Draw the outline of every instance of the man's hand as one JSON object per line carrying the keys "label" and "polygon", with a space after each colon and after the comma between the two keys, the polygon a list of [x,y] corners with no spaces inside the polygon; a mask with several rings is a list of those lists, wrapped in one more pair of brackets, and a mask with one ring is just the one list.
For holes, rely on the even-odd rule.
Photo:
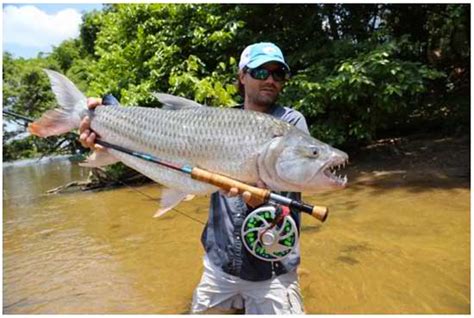
{"label": "man's hand", "polygon": [[[262,201],[257,198],[253,197],[251,193],[247,191],[242,192],[242,197],[245,203],[253,208],[254,208],[264,203],[264,201]],[[224,192],[224,194],[230,197],[233,197],[238,195],[238,188],[232,187],[228,192]],[[257,187],[262,188],[267,188],[266,184],[262,181],[258,180],[256,184]]]}
{"label": "man's hand", "polygon": [[[80,135],[79,140],[82,146],[86,148],[90,148],[94,150],[103,150],[103,147],[95,144],[95,140],[97,136],[95,132],[91,131],[90,126],[90,118],[87,116],[81,121],[79,129]],[[89,109],[93,109],[98,106],[102,104],[102,99],[98,98],[88,98],[87,105]]]}

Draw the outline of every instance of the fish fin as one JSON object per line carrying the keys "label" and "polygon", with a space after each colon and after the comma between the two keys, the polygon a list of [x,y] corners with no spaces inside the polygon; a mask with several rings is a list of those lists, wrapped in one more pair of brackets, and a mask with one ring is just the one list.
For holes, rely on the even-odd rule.
{"label": "fish fin", "polygon": [[197,195],[189,194],[182,200],[186,202],[187,201],[189,201],[195,198],[195,196]]}
{"label": "fish fin", "polygon": [[52,110],[50,110],[43,114],[41,118],[28,125],[28,131],[33,134],[40,137],[45,137],[62,134],[79,127],[81,119],[88,111],[86,98],[68,78],[57,72],[50,70],[44,69],[50,80],[52,90],[60,107]]}
{"label": "fish fin", "polygon": [[43,114],[41,118],[32,123],[28,124],[28,130],[30,133],[39,137],[46,137],[54,135],[59,135],[65,133],[74,129],[78,127],[78,122],[77,124],[76,118],[72,118],[68,113],[61,109],[55,109],[47,111]]}
{"label": "fish fin", "polygon": [[101,150],[99,151],[95,151],[83,162],[78,164],[81,166],[95,168],[102,167],[104,166],[113,164],[119,161],[119,160],[115,158],[115,157],[105,150]]}
{"label": "fish fin", "polygon": [[188,108],[205,107],[205,106],[200,104],[196,102],[185,98],[172,95],[163,93],[152,93],[154,97],[158,99],[163,105],[162,109],[171,110],[179,110]]}
{"label": "fish fin", "polygon": [[107,106],[119,107],[121,106],[118,100],[111,94],[107,94],[102,97],[102,105]]}
{"label": "fish fin", "polygon": [[170,210],[177,206],[181,201],[185,200],[188,196],[188,194],[178,190],[166,188],[162,191],[160,206],[160,208],[154,215],[154,217],[160,217]]}

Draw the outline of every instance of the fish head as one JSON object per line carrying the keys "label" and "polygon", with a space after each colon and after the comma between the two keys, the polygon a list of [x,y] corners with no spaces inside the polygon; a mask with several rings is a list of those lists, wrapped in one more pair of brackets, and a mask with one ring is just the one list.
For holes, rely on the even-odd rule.
{"label": "fish head", "polygon": [[325,190],[344,188],[347,182],[347,177],[340,177],[334,172],[340,167],[344,167],[348,160],[347,154],[296,129],[282,136],[275,137],[268,143],[266,148],[260,155],[258,161],[259,176],[272,190],[279,191],[315,192]]}

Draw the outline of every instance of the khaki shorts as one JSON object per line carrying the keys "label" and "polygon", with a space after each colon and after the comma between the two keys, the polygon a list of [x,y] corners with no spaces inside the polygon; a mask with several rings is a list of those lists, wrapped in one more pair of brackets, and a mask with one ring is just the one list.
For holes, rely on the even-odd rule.
{"label": "khaki shorts", "polygon": [[200,313],[206,314],[213,313],[234,313],[238,310],[244,309],[246,314],[304,314],[302,299],[296,271],[281,275],[265,281],[255,282],[243,280],[237,277],[228,274],[213,265],[205,255],[204,260],[204,272],[200,282],[194,292],[191,313],[197,314]]}

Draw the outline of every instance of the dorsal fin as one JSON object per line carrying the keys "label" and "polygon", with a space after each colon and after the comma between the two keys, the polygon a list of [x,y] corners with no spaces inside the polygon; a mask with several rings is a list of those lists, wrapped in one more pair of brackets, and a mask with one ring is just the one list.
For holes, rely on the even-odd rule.
{"label": "dorsal fin", "polygon": [[153,93],[153,94],[163,105],[162,109],[171,110],[177,110],[189,108],[204,107],[204,106],[198,103],[191,100],[185,98],[172,95],[163,93]]}
{"label": "dorsal fin", "polygon": [[111,94],[107,94],[103,96],[102,101],[102,105],[107,106],[114,106],[118,107],[121,106],[118,100]]}

